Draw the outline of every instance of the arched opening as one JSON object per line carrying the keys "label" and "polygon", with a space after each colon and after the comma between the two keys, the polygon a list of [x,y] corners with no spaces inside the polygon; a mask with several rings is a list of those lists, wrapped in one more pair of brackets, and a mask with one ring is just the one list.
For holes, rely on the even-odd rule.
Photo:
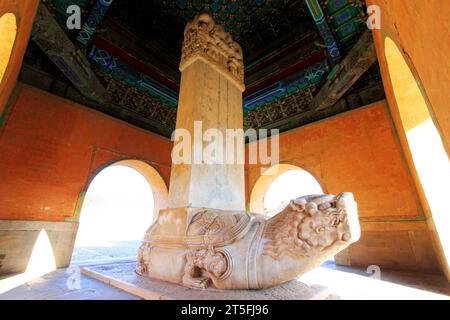
{"label": "arched opening", "polygon": [[83,203],[80,214],[80,223],[75,243],[74,252],[72,258],[72,264],[78,264],[100,262],[111,260],[135,259],[140,245],[145,232],[155,219],[160,208],[164,206],[167,199],[167,189],[163,180],[157,171],[152,167],[144,162],[135,160],[127,160],[118,162],[101,170],[91,182],[84,197]]}
{"label": "arched opening", "polygon": [[12,13],[4,13],[0,18],[0,84],[1,84],[7,69],[16,37],[17,33],[17,25],[16,16]]}
{"label": "arched opening", "polygon": [[392,39],[385,38],[385,54],[390,78],[401,124],[411,154],[414,167],[425,198],[425,208],[430,217],[429,222],[432,230],[436,230],[445,260],[443,264],[449,266],[450,256],[450,217],[448,213],[447,199],[450,188],[450,163],[439,132],[434,122],[428,105],[428,101],[419,80],[414,75],[404,58],[402,53]]}
{"label": "arched opening", "polygon": [[271,184],[266,192],[264,199],[264,214],[271,216],[275,215],[287,206],[291,200],[295,199],[302,196],[317,194],[323,194],[323,190],[318,182],[311,174],[306,171],[301,169],[290,170],[277,177]]}
{"label": "arched opening", "polygon": [[296,166],[285,164],[280,164],[271,168],[263,175],[259,178],[254,187],[250,199],[250,210],[256,213],[272,216],[276,214],[286,207],[292,199],[307,195],[318,194],[324,194],[323,190],[318,181],[308,172]]}

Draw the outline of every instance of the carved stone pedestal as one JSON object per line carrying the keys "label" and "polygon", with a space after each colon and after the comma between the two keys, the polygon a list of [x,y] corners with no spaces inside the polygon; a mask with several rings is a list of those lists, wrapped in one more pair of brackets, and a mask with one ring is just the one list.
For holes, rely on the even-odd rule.
{"label": "carved stone pedestal", "polygon": [[[196,129],[195,122],[200,121],[204,130],[213,129],[225,136],[228,129],[242,129],[242,121],[243,61],[241,48],[221,26],[216,25],[209,15],[203,14],[194,18],[185,28],[180,70],[182,71],[180,93],[176,128],[191,134],[194,153],[187,155],[182,163],[172,161],[168,208],[160,212],[158,219],[148,230],[139,252],[136,271],[141,275],[197,289],[263,289],[284,283],[317,266],[359,238],[359,226],[355,201],[351,193],[343,193],[336,197],[331,195],[311,196],[295,199],[280,213],[271,219],[245,211],[244,163],[238,162],[238,157],[231,157],[236,162],[216,163],[209,164],[196,160],[195,148],[204,143]],[[237,148],[226,151],[230,157],[244,150],[244,138],[237,141]]]}
{"label": "carved stone pedestal", "polygon": [[337,197],[328,195],[302,197],[292,201],[283,211],[271,219],[242,211],[228,211],[212,209],[188,208],[167,209],[162,211],[157,222],[150,228],[140,249],[136,270],[139,274],[183,285],[187,287],[199,289],[213,288],[222,289],[257,289],[268,288],[288,281],[318,266],[359,238],[360,232],[355,201],[351,193],[343,193]]}

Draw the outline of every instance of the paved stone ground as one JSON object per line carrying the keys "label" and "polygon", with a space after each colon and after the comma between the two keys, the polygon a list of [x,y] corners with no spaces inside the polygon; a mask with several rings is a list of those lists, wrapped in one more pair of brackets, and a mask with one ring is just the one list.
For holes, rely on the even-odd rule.
{"label": "paved stone ground", "polygon": [[[319,285],[331,287],[331,293],[326,299],[369,299],[373,298],[414,299],[450,299],[450,286],[442,275],[425,274],[412,272],[381,270],[381,282],[372,281],[365,269],[336,266],[333,262],[329,261],[319,268],[301,277],[300,280],[310,286]],[[0,300],[129,300],[140,299],[137,294],[142,295],[142,291],[131,294],[121,290],[119,282],[119,288],[106,284],[85,275],[81,274],[80,289],[71,290],[67,285],[70,274],[63,270],[59,270],[47,275],[26,283],[0,295]],[[92,264],[81,267],[96,268],[100,267],[109,272],[117,273],[117,261],[113,263],[98,265]],[[135,259],[124,259],[120,262],[123,266],[128,265],[128,275],[124,278],[134,276],[133,269]],[[299,293],[291,293],[289,287],[278,291],[270,291],[269,295],[275,295],[280,298],[290,295],[292,296]],[[189,299],[200,299],[191,293],[187,294]],[[141,289],[135,286],[130,292]],[[2,284],[2,278],[0,278],[0,291]],[[330,292],[322,291],[325,295]],[[164,298],[163,294],[157,298]],[[121,266],[118,270],[125,269]],[[187,289],[181,288],[180,292]],[[253,298],[248,295],[248,299]]]}
{"label": "paved stone ground", "polygon": [[383,299],[394,300],[402,299],[413,300],[450,300],[450,287],[443,276],[398,271],[382,270],[380,279],[375,279],[363,269],[339,267],[330,261],[320,267],[301,276],[298,279],[267,290],[253,291],[205,291],[188,289],[177,285],[137,276],[134,270],[136,262],[104,265],[98,265],[82,268],[83,273],[101,281],[146,299],[182,299],[205,300],[209,299],[222,300],[279,300],[314,300],[331,299],[336,300],[340,299],[373,300]]}
{"label": "paved stone ground", "polygon": [[133,241],[108,241],[101,245],[83,246],[76,246],[73,253],[72,258],[72,264],[83,264],[96,262],[109,260],[114,259],[131,259],[135,260],[137,256],[138,249],[141,243],[140,241],[137,240]]}
{"label": "paved stone ground", "polygon": [[[442,274],[426,274],[417,272],[413,272],[394,270],[387,270],[381,269],[380,280],[396,284],[402,285],[421,290],[425,290],[434,293],[450,296],[450,284]],[[355,267],[338,266],[331,260],[324,263],[322,266],[328,269],[340,271],[349,274],[361,275],[366,277],[372,274],[367,272],[367,269]]]}
{"label": "paved stone ground", "polygon": [[158,280],[140,276],[135,273],[136,262],[124,263],[100,265],[82,268],[82,272],[94,278],[148,300],[323,300],[329,298],[332,293],[328,287],[313,285],[309,286],[299,281],[292,281],[269,289],[259,290],[231,290],[227,291],[213,290],[196,290],[187,288],[174,284]]}
{"label": "paved stone ground", "polygon": [[27,283],[0,295],[0,300],[140,300],[140,298],[124,291],[108,285],[96,280],[81,274],[79,289],[69,289],[67,282],[71,275],[64,270],[58,270],[42,277]]}

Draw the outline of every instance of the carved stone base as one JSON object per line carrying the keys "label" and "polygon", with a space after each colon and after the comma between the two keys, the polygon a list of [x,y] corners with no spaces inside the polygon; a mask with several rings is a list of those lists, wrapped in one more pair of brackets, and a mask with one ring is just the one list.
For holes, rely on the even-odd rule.
{"label": "carved stone base", "polygon": [[225,290],[232,289],[263,289],[284,283],[318,266],[329,258],[359,239],[360,233],[356,204],[351,193],[343,193],[338,196],[324,195],[303,197],[293,200],[284,210],[270,220],[263,216],[241,211],[225,211],[203,208],[179,208],[162,210],[156,222],[149,228],[139,252],[136,270],[138,274],[182,285],[190,288],[201,289],[213,288]]}

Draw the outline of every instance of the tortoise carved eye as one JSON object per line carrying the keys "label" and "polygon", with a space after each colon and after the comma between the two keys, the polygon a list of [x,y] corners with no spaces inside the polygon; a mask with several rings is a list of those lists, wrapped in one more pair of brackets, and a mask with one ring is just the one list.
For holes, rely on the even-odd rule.
{"label": "tortoise carved eye", "polygon": [[324,211],[331,208],[336,208],[336,202],[334,201],[329,201],[331,202],[326,202],[319,205],[318,208],[323,211]]}
{"label": "tortoise carved eye", "polygon": [[327,203],[323,203],[318,206],[319,209],[322,210],[326,210],[330,208],[331,208],[331,203],[329,202],[325,202]]}
{"label": "tortoise carved eye", "polygon": [[325,231],[325,227],[321,226],[316,228],[315,227],[315,232],[318,233],[323,233]]}

